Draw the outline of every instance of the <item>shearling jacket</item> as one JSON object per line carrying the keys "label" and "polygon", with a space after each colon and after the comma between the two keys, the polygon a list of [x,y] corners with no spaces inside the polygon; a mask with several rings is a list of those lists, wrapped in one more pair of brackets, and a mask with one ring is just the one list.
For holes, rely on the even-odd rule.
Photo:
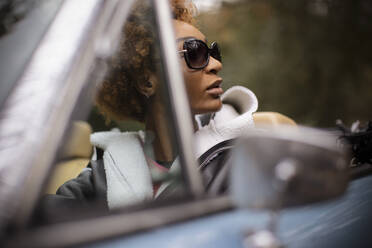
{"label": "shearling jacket", "polygon": [[[143,132],[131,132],[123,133],[110,131],[91,134],[91,143],[98,149],[98,158],[93,159],[89,165],[78,177],[67,182],[58,189],[56,196],[50,196],[55,200],[77,200],[85,202],[100,199],[105,199],[109,210],[150,199],[154,197],[150,170],[146,156],[152,156],[151,136]],[[246,88],[239,86],[231,87],[222,97],[223,106],[220,111],[212,115],[198,116],[199,129],[195,134],[196,150],[205,184],[207,190],[211,189],[216,194],[225,190],[226,186],[226,178],[220,182],[215,183],[216,174],[221,175],[221,170],[227,162],[232,140],[254,126],[252,115],[257,109],[257,100],[254,94]],[[180,167],[177,158],[170,169],[175,170]]]}

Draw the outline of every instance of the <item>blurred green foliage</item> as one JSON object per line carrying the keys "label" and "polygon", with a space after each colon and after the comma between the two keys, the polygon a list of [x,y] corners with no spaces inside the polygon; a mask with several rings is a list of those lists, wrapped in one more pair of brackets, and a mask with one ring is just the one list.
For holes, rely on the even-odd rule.
{"label": "blurred green foliage", "polygon": [[232,4],[224,3],[220,10],[212,12],[203,12],[197,17],[199,27],[207,37],[209,41],[216,40],[221,44],[224,68],[221,74],[224,79],[224,89],[236,84],[246,86],[256,93],[259,100],[259,111],[276,111],[288,115],[301,124],[324,127],[335,126],[335,119],[340,119],[349,124],[353,121],[358,120],[364,121],[372,119],[372,54],[371,50],[372,42],[372,1],[366,0],[261,0],[257,1],[244,1]]}

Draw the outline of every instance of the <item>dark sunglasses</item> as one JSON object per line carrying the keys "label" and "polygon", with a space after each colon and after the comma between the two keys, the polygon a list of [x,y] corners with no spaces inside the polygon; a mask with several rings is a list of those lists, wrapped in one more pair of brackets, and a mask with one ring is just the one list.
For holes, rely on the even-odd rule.
{"label": "dark sunglasses", "polygon": [[202,69],[207,66],[209,62],[210,56],[221,62],[222,62],[221,54],[219,46],[216,42],[212,42],[210,48],[209,48],[207,44],[201,40],[196,39],[192,39],[194,38],[185,40],[183,46],[183,50],[177,52],[183,53],[187,66],[192,69]]}

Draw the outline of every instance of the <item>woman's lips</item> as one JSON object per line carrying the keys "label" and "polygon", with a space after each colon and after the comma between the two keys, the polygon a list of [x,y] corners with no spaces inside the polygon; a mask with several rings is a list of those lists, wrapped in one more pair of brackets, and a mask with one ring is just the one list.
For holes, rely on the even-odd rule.
{"label": "woman's lips", "polygon": [[222,80],[217,80],[217,81],[212,84],[212,85],[207,88],[206,92],[214,97],[218,97],[223,94],[223,89],[221,88]]}
{"label": "woman's lips", "polygon": [[223,89],[220,87],[214,87],[216,88],[211,88],[206,91],[207,93],[214,96],[214,97],[218,96],[217,97],[223,94]]}

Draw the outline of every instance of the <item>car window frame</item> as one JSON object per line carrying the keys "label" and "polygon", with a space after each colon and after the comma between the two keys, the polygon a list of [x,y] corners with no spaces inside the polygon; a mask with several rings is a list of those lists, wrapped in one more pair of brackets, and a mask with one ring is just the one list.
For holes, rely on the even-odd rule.
{"label": "car window frame", "polygon": [[[92,65],[99,62],[107,51],[103,49],[105,40],[99,37],[105,37],[104,30],[110,30],[106,27],[113,22],[118,21],[111,18],[116,11],[122,11],[131,1],[123,3],[117,1],[89,0],[85,6],[84,11],[79,10],[77,2],[69,0],[63,2],[59,12],[34,53],[16,87],[6,101],[1,113],[2,119],[0,126],[0,137],[8,139],[7,142],[14,145],[9,146],[3,153],[7,159],[0,162],[0,167],[8,169],[7,173],[13,176],[11,183],[18,184],[13,186],[8,195],[0,197],[5,198],[11,211],[9,215],[12,220],[12,228],[21,229],[27,226],[34,207],[41,193],[42,189],[51,169],[56,153],[70,122],[75,105],[80,101],[80,94],[83,90]],[[64,32],[66,28],[66,18],[71,17],[72,12],[80,22],[75,28],[74,32]],[[63,51],[67,54],[58,54],[58,40],[62,40],[68,48]],[[58,55],[58,65],[54,64],[50,65],[45,63],[49,58]],[[31,107],[32,119],[24,111]],[[21,153],[21,157],[12,155],[11,151]],[[17,167],[9,166],[17,163]],[[40,153],[44,156],[36,156]]]}
{"label": "car window frame", "polygon": [[[41,39],[42,39],[49,26],[53,21],[63,1],[64,0],[58,0],[53,2],[41,1],[30,1],[24,11],[23,16],[16,23],[12,24],[9,32],[0,37],[0,51],[2,56],[3,62],[0,68],[0,73],[2,76],[0,80],[1,89],[0,94],[0,110],[3,106],[3,104],[12,90],[16,87],[17,80],[21,75]],[[17,49],[17,53],[12,52]]]}

